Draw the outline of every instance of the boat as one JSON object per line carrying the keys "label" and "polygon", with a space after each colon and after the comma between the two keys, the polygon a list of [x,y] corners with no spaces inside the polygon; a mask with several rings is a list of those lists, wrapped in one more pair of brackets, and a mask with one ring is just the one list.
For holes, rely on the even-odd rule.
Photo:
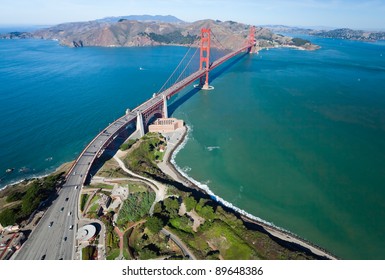
{"label": "boat", "polygon": [[6,168],[6,173],[10,173],[14,171],[15,168],[8,168],[7,170]]}

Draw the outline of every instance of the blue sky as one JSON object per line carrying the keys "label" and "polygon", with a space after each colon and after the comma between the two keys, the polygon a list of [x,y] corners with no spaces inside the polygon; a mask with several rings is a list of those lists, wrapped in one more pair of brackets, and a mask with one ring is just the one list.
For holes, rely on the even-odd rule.
{"label": "blue sky", "polygon": [[321,26],[378,29],[385,29],[385,0],[349,0],[232,0],[196,0],[192,1],[186,0],[0,0],[0,25],[47,25],[75,21],[84,21],[111,16],[117,16],[137,14],[148,14],[173,15],[185,21],[193,21],[201,19],[207,19],[232,20],[254,25],[273,24],[280,24],[298,26]]}

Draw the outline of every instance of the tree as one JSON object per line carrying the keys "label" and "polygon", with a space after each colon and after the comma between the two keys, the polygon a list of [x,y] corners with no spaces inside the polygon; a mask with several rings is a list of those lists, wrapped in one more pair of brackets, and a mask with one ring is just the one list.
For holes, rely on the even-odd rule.
{"label": "tree", "polygon": [[163,202],[165,207],[165,211],[169,213],[170,218],[176,217],[178,215],[179,209],[179,203],[177,199],[170,198],[166,198]]}
{"label": "tree", "polygon": [[184,201],[186,208],[187,212],[189,212],[194,209],[197,204],[197,202],[194,197],[190,196],[189,196],[185,198]]}
{"label": "tree", "polygon": [[16,213],[11,209],[6,209],[1,212],[0,213],[0,222],[3,226],[14,225],[16,222]]}
{"label": "tree", "polygon": [[155,216],[152,216],[147,219],[146,225],[149,230],[154,233],[158,233],[163,227],[164,226],[163,221],[159,218]]}

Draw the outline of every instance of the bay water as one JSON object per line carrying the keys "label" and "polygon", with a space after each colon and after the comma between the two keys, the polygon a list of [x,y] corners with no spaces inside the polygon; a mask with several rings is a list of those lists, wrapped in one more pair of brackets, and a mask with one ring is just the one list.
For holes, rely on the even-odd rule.
{"label": "bay water", "polygon": [[[311,41],[322,46],[320,50],[309,52],[283,48],[262,51],[258,54],[241,55],[210,73],[215,90],[196,92],[186,89],[173,99],[170,109],[174,116],[183,119],[190,128],[185,145],[175,157],[176,164],[186,174],[232,205],[314,243],[345,259],[384,259],[385,203],[385,42],[369,43],[315,38]],[[147,99],[161,87],[187,50],[181,47],[113,48],[91,48],[75,49],[63,47],[56,42],[37,40],[0,41],[0,186],[28,177],[49,173],[63,163],[74,159],[93,137],[110,122]],[[12,173],[5,173],[6,168],[16,168]]]}

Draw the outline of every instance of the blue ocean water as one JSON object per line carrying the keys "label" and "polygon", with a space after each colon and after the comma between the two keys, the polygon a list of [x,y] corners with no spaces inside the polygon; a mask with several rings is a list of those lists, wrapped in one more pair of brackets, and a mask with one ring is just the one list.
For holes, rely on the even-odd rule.
{"label": "blue ocean water", "polygon": [[[1,187],[9,183],[33,176],[42,175],[52,171],[63,163],[73,160],[97,133],[115,119],[123,115],[126,109],[135,107],[150,97],[159,89],[173,69],[186,52],[185,48],[172,47],[168,48],[90,48],[78,49],[63,47],[56,42],[39,40],[0,40],[0,169]],[[13,173],[4,173],[7,168],[15,168]]]}
{"label": "blue ocean water", "polygon": [[[322,46],[320,50],[309,52],[286,49],[274,49],[236,58],[211,74],[214,91],[193,94],[187,89],[179,95],[185,102],[170,107],[175,116],[182,118],[191,128],[186,145],[176,156],[176,162],[189,176],[206,185],[218,196],[249,213],[290,231],[327,249],[341,258],[360,259],[384,259],[385,203],[385,171],[383,163],[385,159],[385,47],[383,42],[369,43],[313,38],[314,42]],[[26,177],[50,172],[62,163],[75,159],[84,146],[107,124],[123,114],[126,108],[132,108],[148,98],[159,89],[185,53],[185,48],[175,47],[131,48],[91,48],[75,49],[63,47],[54,42],[35,40],[0,41],[0,166],[1,186]],[[16,168],[12,174],[5,174],[6,168]]]}

